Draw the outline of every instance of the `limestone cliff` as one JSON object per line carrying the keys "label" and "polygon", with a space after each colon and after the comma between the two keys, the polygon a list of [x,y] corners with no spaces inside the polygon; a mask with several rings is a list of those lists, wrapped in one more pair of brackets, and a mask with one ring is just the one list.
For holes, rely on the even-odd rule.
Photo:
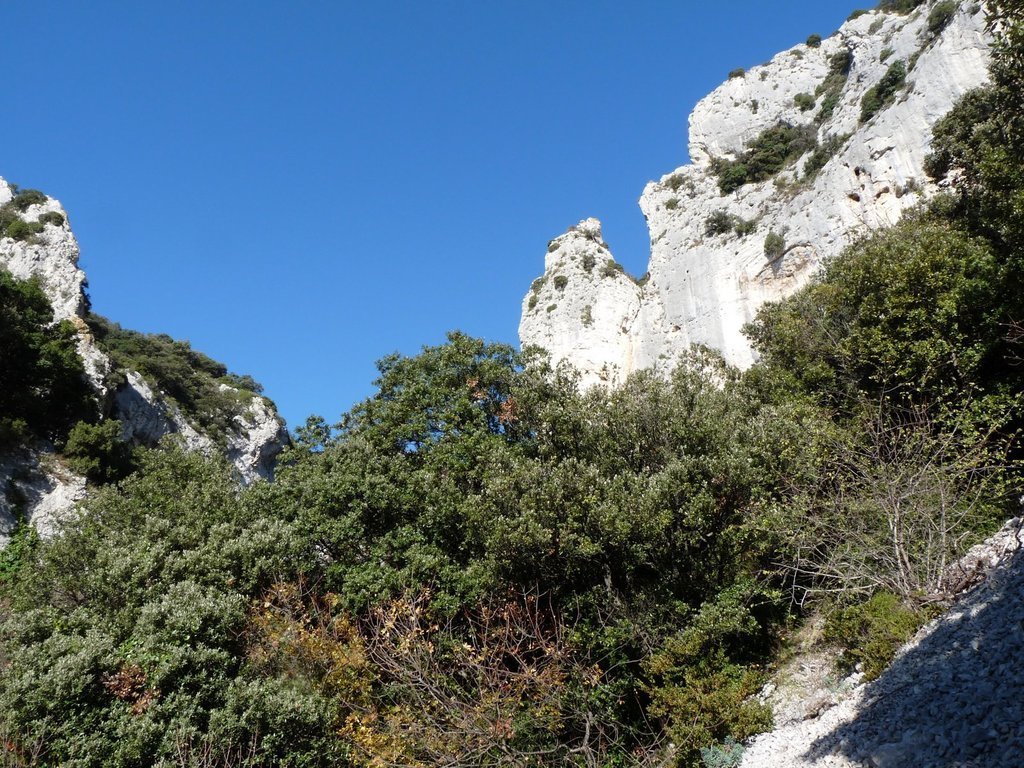
{"label": "limestone cliff", "polygon": [[[264,398],[218,383],[219,390],[239,405],[231,414],[223,434],[207,434],[171,397],[161,392],[137,370],[117,370],[86,322],[88,315],[85,274],[78,266],[79,248],[60,203],[52,198],[28,206],[19,216],[38,231],[25,238],[0,237],[0,267],[20,279],[37,278],[52,305],[55,321],[70,320],[78,330],[78,349],[102,414],[121,421],[123,439],[134,444],[151,446],[167,435],[178,435],[187,449],[207,453],[222,451],[235,467],[243,484],[271,476],[277,456],[289,439],[282,419]],[[18,515],[24,515],[44,533],[52,527],[54,518],[85,495],[85,480],[64,467],[48,445],[22,447],[0,458],[0,547],[4,543]],[[12,200],[15,190],[0,178],[0,206]]]}
{"label": "limestone cliff", "polygon": [[[586,220],[549,244],[544,276],[536,280],[524,299],[519,331],[522,344],[546,347],[556,362],[566,360],[582,371],[584,384],[617,383],[635,369],[668,367],[694,342],[720,349],[729,362],[746,367],[755,358],[741,330],[763,303],[786,297],[808,282],[821,263],[868,229],[893,224],[904,211],[937,190],[922,171],[934,124],[967,91],[985,82],[989,45],[979,4],[963,3],[943,27],[936,26],[927,2],[909,15],[872,11],[849,21],[821,44],[801,44],[729,79],[697,105],[689,119],[689,164],[647,184],[639,201],[652,239],[648,274],[643,280],[633,280],[613,261],[595,219]],[[771,177],[740,184],[734,189],[720,178],[745,160],[751,142],[781,124],[804,137],[803,149]],[[882,91],[875,114],[866,114],[862,103]]]}

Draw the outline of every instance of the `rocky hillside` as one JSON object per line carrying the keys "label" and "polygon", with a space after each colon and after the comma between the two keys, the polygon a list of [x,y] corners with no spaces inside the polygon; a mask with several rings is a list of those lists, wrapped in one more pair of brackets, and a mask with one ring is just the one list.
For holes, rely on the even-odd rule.
{"label": "rocky hillside", "polygon": [[[52,306],[54,322],[69,321],[77,330],[77,346],[100,418],[120,421],[120,439],[132,445],[154,446],[164,436],[177,434],[189,450],[227,455],[243,484],[271,476],[277,455],[288,440],[287,432],[272,403],[244,386],[259,387],[249,380],[229,375],[226,369],[183,343],[161,336],[152,337],[127,331],[89,312],[85,273],[78,267],[79,247],[59,201],[32,190],[21,192],[0,178],[0,213],[4,218],[0,249],[0,267],[19,280],[36,278]],[[59,514],[86,494],[86,480],[65,464],[51,446],[44,442],[7,449],[0,457],[0,546],[22,516],[45,533]],[[172,363],[174,375],[161,377],[158,372]],[[187,392],[173,389],[189,381],[194,386]]]}
{"label": "rocky hillside", "polygon": [[556,361],[566,360],[582,370],[585,383],[618,382],[635,369],[666,368],[694,342],[720,349],[731,363],[748,366],[754,358],[741,330],[763,303],[788,296],[806,283],[821,264],[868,229],[893,224],[906,210],[937,190],[922,170],[933,124],[967,91],[986,81],[989,44],[979,3],[930,2],[906,14],[878,10],[854,16],[827,40],[815,37],[747,71],[739,70],[697,105],[689,119],[689,164],[647,185],[639,201],[651,234],[649,273],[639,280],[629,277],[613,259],[596,219],[587,219],[549,243],[544,272],[524,298],[520,330],[521,342],[546,347]]}

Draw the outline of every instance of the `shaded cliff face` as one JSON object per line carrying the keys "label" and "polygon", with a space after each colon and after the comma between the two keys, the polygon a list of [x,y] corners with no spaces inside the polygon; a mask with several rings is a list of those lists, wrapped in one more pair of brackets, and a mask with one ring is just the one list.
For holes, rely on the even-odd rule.
{"label": "shaded cliff face", "polygon": [[[277,456],[289,440],[286,428],[273,406],[259,396],[221,384],[215,386],[237,404],[222,435],[207,434],[172,398],[161,392],[138,371],[116,368],[87,325],[86,275],[78,266],[79,248],[60,203],[50,197],[21,210],[18,217],[38,231],[19,239],[0,237],[0,267],[20,279],[37,278],[52,305],[55,321],[70,320],[78,331],[77,347],[103,413],[122,422],[122,438],[135,444],[152,445],[166,435],[176,434],[188,449],[210,454],[221,451],[234,465],[243,484],[272,476]],[[21,514],[45,533],[52,529],[53,521],[85,494],[85,480],[64,466],[57,455],[45,446],[26,446],[0,457],[0,547]],[[14,189],[0,178],[0,207],[14,198]]]}
{"label": "shaded cliff face", "polygon": [[[523,345],[538,345],[581,370],[584,384],[618,383],[634,369],[666,369],[694,342],[720,349],[730,363],[747,367],[755,358],[741,330],[762,304],[788,296],[807,283],[821,263],[868,229],[891,225],[909,208],[937,190],[922,170],[933,126],[965,92],[986,82],[989,42],[984,30],[984,14],[979,5],[964,3],[941,29],[929,21],[929,3],[906,15],[875,11],[851,20],[818,46],[799,45],[727,81],[698,104],[689,118],[690,163],[647,185],[639,201],[650,230],[651,248],[648,278],[637,282],[612,266],[600,269],[612,256],[600,244],[600,223],[590,218],[550,244],[543,275],[525,296],[519,332]],[[581,269],[582,254],[589,250],[599,262],[596,270]],[[783,156],[780,169],[764,159]],[[864,111],[874,98],[875,111]]]}

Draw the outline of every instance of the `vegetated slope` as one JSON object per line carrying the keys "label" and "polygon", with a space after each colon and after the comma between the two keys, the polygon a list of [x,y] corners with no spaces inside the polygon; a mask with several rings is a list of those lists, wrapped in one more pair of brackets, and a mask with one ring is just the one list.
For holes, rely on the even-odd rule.
{"label": "vegetated slope", "polygon": [[0,363],[4,370],[4,399],[0,422],[0,544],[4,543],[16,525],[24,521],[47,533],[57,516],[85,494],[86,481],[109,481],[128,467],[121,444],[151,447],[166,435],[176,434],[190,450],[225,452],[245,483],[271,474],[275,457],[288,439],[282,421],[251,378],[230,375],[224,367],[170,337],[136,334],[89,313],[85,274],[77,267],[78,247],[59,202],[36,190],[20,190],[0,180],[0,273],[5,324]]}
{"label": "vegetated slope", "polygon": [[902,213],[938,190],[923,170],[932,126],[965,92],[985,81],[989,42],[980,4],[943,2],[887,6],[852,17],[834,34],[822,40],[818,35],[758,66],[736,73],[698,104],[689,119],[689,164],[647,185],[639,202],[650,231],[651,249],[647,275],[636,281],[625,275],[602,240],[597,220],[587,220],[549,244],[543,273],[524,298],[519,333],[523,345],[537,344],[583,371],[585,382],[619,383],[631,371],[649,368],[665,371],[692,342],[719,349],[730,363],[745,367],[755,354],[741,330],[763,303],[790,295],[807,282],[821,265],[869,229],[895,224]]}

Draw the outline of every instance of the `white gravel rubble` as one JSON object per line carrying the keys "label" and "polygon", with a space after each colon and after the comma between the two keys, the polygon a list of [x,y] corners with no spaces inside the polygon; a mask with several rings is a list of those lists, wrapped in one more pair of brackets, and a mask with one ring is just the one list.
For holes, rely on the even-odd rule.
{"label": "white gravel rubble", "polygon": [[1024,765],[1024,600],[1024,559],[1022,521],[1014,518],[981,549],[972,550],[972,572],[977,573],[976,563],[990,566],[979,583],[946,614],[925,626],[899,653],[889,669],[877,681],[856,686],[848,697],[813,719],[791,723],[755,738],[747,748],[739,768],[1018,768]]}

